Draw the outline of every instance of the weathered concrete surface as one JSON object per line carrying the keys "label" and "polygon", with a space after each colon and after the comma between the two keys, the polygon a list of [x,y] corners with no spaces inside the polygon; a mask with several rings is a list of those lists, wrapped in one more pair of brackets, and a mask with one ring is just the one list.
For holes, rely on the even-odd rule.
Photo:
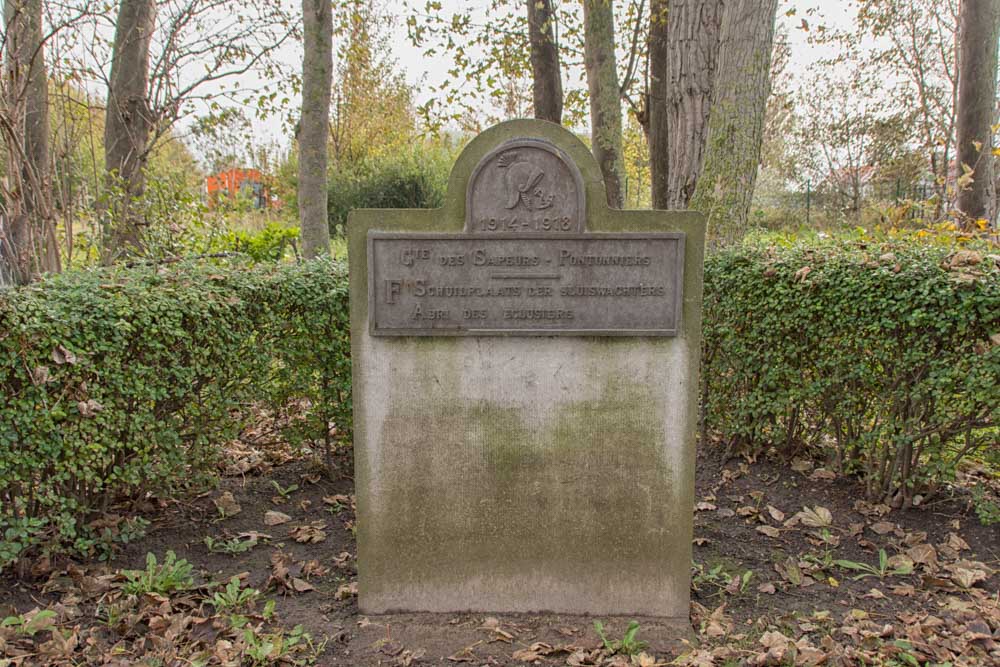
{"label": "weathered concrete surface", "polygon": [[[600,172],[585,145],[561,127],[538,121],[510,121],[486,131],[469,145],[453,168],[446,207],[432,211],[356,211],[349,220],[360,607],[366,614],[399,611],[547,611],[578,614],[630,614],[679,618],[688,616],[704,224],[698,214],[607,210]],[[465,215],[465,190],[469,175],[482,157],[504,141],[525,136],[547,138],[568,153],[581,169],[587,192],[587,231],[657,231],[686,233],[684,301],[681,326],[676,338],[379,338],[368,334],[366,239],[368,230],[462,232]]]}

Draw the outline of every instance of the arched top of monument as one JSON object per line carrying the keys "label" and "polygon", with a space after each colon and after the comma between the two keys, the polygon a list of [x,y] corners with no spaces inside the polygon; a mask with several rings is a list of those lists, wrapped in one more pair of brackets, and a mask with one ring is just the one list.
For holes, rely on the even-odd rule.
{"label": "arched top of monument", "polygon": [[460,155],[451,173],[445,208],[447,215],[465,220],[465,231],[472,233],[533,232],[546,233],[579,233],[585,230],[587,219],[597,206],[606,208],[606,197],[599,167],[588,147],[571,132],[554,123],[537,120],[512,120],[493,126],[474,138]]}

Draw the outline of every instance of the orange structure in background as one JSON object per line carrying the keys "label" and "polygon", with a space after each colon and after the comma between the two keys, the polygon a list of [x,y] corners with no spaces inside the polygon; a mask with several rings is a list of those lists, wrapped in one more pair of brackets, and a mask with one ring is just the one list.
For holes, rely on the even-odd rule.
{"label": "orange structure in background", "polygon": [[264,177],[259,170],[235,168],[206,177],[206,184],[209,207],[215,207],[223,196],[234,202],[238,196],[245,197],[251,201],[254,208],[261,209],[272,207],[274,203],[271,199],[269,190]]}

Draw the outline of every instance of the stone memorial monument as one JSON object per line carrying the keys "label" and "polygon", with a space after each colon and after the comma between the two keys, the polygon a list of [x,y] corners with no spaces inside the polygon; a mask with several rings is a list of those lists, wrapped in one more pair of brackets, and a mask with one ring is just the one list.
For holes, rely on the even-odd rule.
{"label": "stone memorial monument", "polygon": [[704,223],[699,213],[608,209],[600,169],[586,146],[569,131],[548,122],[520,120],[497,125],[472,140],[452,170],[445,206],[435,210],[362,210],[351,213],[348,225],[349,246],[360,606],[364,613],[485,611],[688,617],[701,312]]}

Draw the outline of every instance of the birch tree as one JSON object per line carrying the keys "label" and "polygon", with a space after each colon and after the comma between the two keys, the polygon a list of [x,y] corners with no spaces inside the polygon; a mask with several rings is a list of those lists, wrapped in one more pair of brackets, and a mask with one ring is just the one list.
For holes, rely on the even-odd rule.
{"label": "birch tree", "polygon": [[686,208],[691,200],[702,167],[718,57],[723,0],[653,0],[651,7],[649,38],[649,125],[650,165],[653,208],[665,209]]}
{"label": "birch tree", "polygon": [[[958,94],[958,0],[863,0],[859,4],[856,22],[858,33],[846,37],[849,42],[860,44],[875,38],[877,44],[881,44],[867,60],[865,66],[872,77],[882,77],[884,90],[899,104],[912,112],[913,139],[922,149],[934,191],[934,218],[941,218],[948,209],[953,196],[953,163],[956,153],[956,105]],[[833,35],[833,39],[843,42],[845,37]],[[834,60],[830,64],[835,67],[839,61]]]}
{"label": "birch tree", "polygon": [[3,7],[4,28],[3,49],[5,58],[0,115],[0,133],[8,162],[4,181],[0,193],[0,282],[28,283],[43,272],[59,271],[60,264],[54,226],[49,149],[48,81],[45,63],[41,0],[5,0]]}
{"label": "birch tree", "polygon": [[746,231],[750,205],[759,164],[765,112],[770,91],[770,67],[778,0],[726,0],[720,30],[719,55],[705,147],[704,163],[691,200],[691,206],[709,217],[709,237],[715,244],[728,244],[738,241]]}
{"label": "birch tree", "polygon": [[[282,106],[281,87],[298,79],[283,71],[273,54],[298,32],[297,19],[291,16],[281,3],[248,4],[237,0],[120,0],[114,39],[107,54],[101,36],[106,32],[108,17],[97,14],[93,24],[90,56],[108,91],[105,143],[108,189],[105,206],[107,227],[104,262],[110,262],[125,254],[143,254],[144,221],[135,201],[142,196],[145,178],[144,170],[152,150],[170,135],[171,129],[198,109],[224,101],[257,108],[261,113]],[[258,74],[255,84],[240,78],[250,73]],[[278,86],[268,83],[276,79],[282,82]]]}
{"label": "birch tree", "polygon": [[555,15],[552,0],[526,0],[532,75],[532,95],[535,118],[561,123],[562,117],[563,97],[559,51],[555,35]]}
{"label": "birch tree", "polygon": [[333,62],[332,55],[332,10],[330,0],[302,0],[303,26],[302,106],[297,136],[299,148],[299,173],[298,198],[303,256],[308,259],[329,253],[330,236],[327,215],[327,146]]}
{"label": "birch tree", "polygon": [[957,105],[957,147],[959,164],[971,175],[971,181],[960,188],[958,195],[958,209],[966,220],[991,219],[995,217],[996,197],[993,168],[992,137],[996,104],[998,47],[1000,36],[1000,2],[996,0],[962,0],[960,12],[960,69]]}
{"label": "birch tree", "polygon": [[616,69],[614,19],[612,0],[583,0],[585,63],[589,94],[591,125],[592,149],[601,169],[607,194],[608,205],[615,209],[623,206],[623,185],[624,169],[622,147],[621,93]]}
{"label": "birch tree", "polygon": [[[134,213],[130,205],[133,200],[142,196],[144,185],[144,171],[155,121],[149,98],[149,71],[150,49],[156,18],[156,0],[120,0],[113,50],[107,100],[104,141],[105,159],[109,191],[115,192],[114,202],[108,210],[110,216],[107,247],[115,251],[128,247],[138,251],[142,249],[141,222]],[[107,261],[113,258],[113,254],[106,254]]]}

